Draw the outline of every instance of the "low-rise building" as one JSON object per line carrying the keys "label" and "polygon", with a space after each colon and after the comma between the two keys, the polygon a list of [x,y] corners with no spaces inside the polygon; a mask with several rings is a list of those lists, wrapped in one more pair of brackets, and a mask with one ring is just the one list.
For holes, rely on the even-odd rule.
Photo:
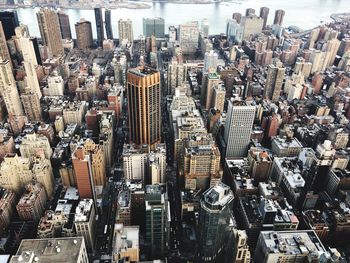
{"label": "low-rise building", "polygon": [[123,226],[123,224],[116,224],[114,228],[113,247],[112,263],[117,263],[124,259],[130,262],[139,262],[139,226]]}
{"label": "low-rise building", "polygon": [[30,263],[41,262],[45,263],[54,262],[79,263],[87,263],[89,262],[84,239],[83,237],[71,237],[67,238],[39,239],[23,239],[18,249],[16,254],[11,259],[10,263],[19,263],[23,262]]}

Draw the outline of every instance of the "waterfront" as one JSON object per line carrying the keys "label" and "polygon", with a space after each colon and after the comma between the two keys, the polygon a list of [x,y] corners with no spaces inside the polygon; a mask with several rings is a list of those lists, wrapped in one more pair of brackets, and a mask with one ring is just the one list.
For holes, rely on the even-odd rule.
{"label": "waterfront", "polygon": [[[244,13],[246,8],[250,7],[255,8],[258,13],[261,6],[266,6],[270,8],[269,23],[272,23],[275,9],[284,9],[286,13],[284,20],[284,26],[294,25],[304,29],[308,29],[319,25],[321,21],[331,21],[330,15],[334,13],[341,13],[350,10],[349,0],[308,0],[310,1],[300,0],[289,1],[283,0],[266,0],[262,2],[261,0],[247,0],[245,1],[225,2],[214,4],[187,4],[165,3],[154,3],[144,2],[153,6],[148,9],[131,9],[121,8],[112,10],[112,24],[114,37],[118,36],[117,20],[121,18],[130,18],[133,22],[135,39],[142,33],[142,17],[150,17],[159,16],[165,18],[166,28],[166,33],[168,25],[176,25],[191,20],[200,20],[207,18],[210,24],[210,34],[217,34],[225,32],[227,18],[231,18],[233,12],[239,12]],[[21,22],[28,25],[31,35],[36,36],[41,36],[37,24],[36,13],[39,8],[17,8],[19,18]],[[94,29],[94,36],[96,38],[94,14],[93,10],[75,9],[62,9],[69,15],[73,36],[75,36],[74,24],[82,18],[91,21]]]}

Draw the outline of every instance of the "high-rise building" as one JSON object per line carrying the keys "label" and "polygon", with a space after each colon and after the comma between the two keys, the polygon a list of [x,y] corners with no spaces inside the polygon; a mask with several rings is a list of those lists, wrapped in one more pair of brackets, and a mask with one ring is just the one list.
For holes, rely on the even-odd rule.
{"label": "high-rise building", "polygon": [[202,87],[202,91],[201,93],[203,105],[204,106],[206,110],[208,110],[212,107],[213,99],[214,87],[222,83],[222,80],[221,80],[219,75],[215,72],[213,73],[206,74],[203,76]]}
{"label": "high-rise building", "polygon": [[75,24],[76,35],[77,41],[77,47],[80,49],[88,49],[92,47],[93,45],[93,39],[91,23],[90,22],[83,19],[80,20],[80,21]]}
{"label": "high-rise building", "polygon": [[110,9],[106,9],[105,12],[105,23],[106,33],[107,39],[113,40],[113,34],[111,18],[111,11]]}
{"label": "high-rise building", "polygon": [[282,26],[283,20],[285,13],[285,11],[280,9],[279,9],[275,11],[275,15],[273,24],[277,25]]}
{"label": "high-rise building", "polygon": [[148,144],[151,146],[160,141],[161,135],[161,92],[160,75],[159,71],[145,67],[139,67],[128,71],[127,78],[127,86],[128,108],[129,118],[130,136],[130,140],[138,145],[143,144]]}
{"label": "high-rise building", "polygon": [[62,42],[60,26],[58,17],[57,13],[53,10],[46,8],[42,8],[37,14],[37,18],[41,36],[44,45],[47,46],[51,56],[62,56],[64,53]]}
{"label": "high-rise building", "polygon": [[96,220],[95,219],[95,214],[94,203],[92,199],[85,199],[81,200],[76,208],[74,218],[74,224],[77,236],[83,236],[85,240],[87,249],[90,251],[94,251],[95,243],[95,231],[96,233],[95,224]]}
{"label": "high-rise building", "polygon": [[132,21],[129,19],[126,20],[120,19],[118,22],[119,41],[121,43],[123,40],[127,40],[128,42],[133,43],[134,38],[133,33],[133,28]]}
{"label": "high-rise building", "polygon": [[245,16],[248,16],[255,15],[255,9],[251,8],[247,8],[246,11]]}
{"label": "high-rise building", "polygon": [[[21,25],[15,29],[16,36],[18,39],[19,43],[19,47],[23,57],[24,62],[30,63],[34,66],[36,66],[41,63],[40,53],[38,58],[37,54],[38,50],[36,50],[38,47],[36,38],[34,38],[30,37],[28,27],[24,25]],[[27,76],[29,74],[35,75],[36,76],[32,76],[37,78],[37,74],[33,72],[26,72]],[[30,69],[31,71],[34,69]]]}
{"label": "high-rise building", "polygon": [[130,144],[132,145],[124,145],[123,154],[122,153],[123,159],[123,165],[124,177],[128,180],[140,180],[144,182],[145,182],[147,175],[147,166],[148,162],[149,146],[147,145],[142,145],[138,146],[134,145]]}
{"label": "high-rise building", "polygon": [[201,34],[203,38],[208,38],[209,36],[209,23],[208,19],[204,18],[201,22]]}
{"label": "high-rise building", "polygon": [[24,194],[23,194],[16,207],[19,216],[21,220],[38,222],[40,219],[45,209],[47,198],[44,187],[41,183],[32,182],[26,185]]}
{"label": "high-rise building", "polygon": [[151,254],[153,259],[164,258],[168,247],[169,238],[170,230],[170,204],[168,198],[167,188],[165,184],[158,184],[154,185],[145,185],[145,198],[146,220],[146,242],[150,249]]}
{"label": "high-rise building", "polygon": [[174,95],[175,93],[175,89],[183,84],[187,79],[187,65],[183,63],[179,63],[175,60],[173,59],[168,65],[167,78],[168,94],[170,95]]}
{"label": "high-rise building", "polygon": [[29,133],[24,136],[20,145],[20,150],[19,148],[22,157],[26,158],[30,158],[34,156],[45,156],[46,159],[50,159],[52,155],[52,150],[49,141],[47,137],[43,135],[34,133]]}
{"label": "high-rise building", "polygon": [[151,151],[148,158],[149,176],[151,183],[152,184],[165,183],[166,169],[166,164],[167,166],[166,159],[166,146],[167,145],[159,143],[161,144],[156,144],[155,149]]}
{"label": "high-rise building", "polygon": [[264,18],[263,29],[266,29],[267,21],[269,13],[269,8],[267,7],[261,7],[260,10],[260,15],[259,15],[263,20]]}
{"label": "high-rise building", "polygon": [[251,37],[261,33],[263,28],[264,23],[264,19],[255,15],[251,15],[242,17],[240,25],[243,27],[243,39],[245,40],[249,40]]}
{"label": "high-rise building", "polygon": [[220,84],[213,87],[213,91],[211,107],[221,112],[222,114],[224,111],[224,107],[226,94],[226,90],[223,84],[223,83]]}
{"label": "high-rise building", "polygon": [[40,99],[37,94],[34,93],[27,89],[25,89],[25,92],[21,95],[21,99],[23,106],[25,114],[27,117],[29,121],[41,121],[42,119],[42,115],[40,103]]}
{"label": "high-rise building", "polygon": [[193,146],[185,148],[184,152],[183,169],[183,173],[185,177],[185,187],[192,189],[206,189],[210,185],[217,183],[217,177],[220,181],[221,177],[220,172],[220,154],[219,150],[215,144],[212,143],[210,144]]}
{"label": "high-rise building", "polygon": [[2,60],[1,62],[0,60],[0,92],[4,100],[7,111],[9,115],[14,116],[19,116],[23,115],[23,110],[20,99],[17,87],[16,82],[13,75],[12,68],[10,61],[6,60]]}
{"label": "high-rise building", "polygon": [[4,31],[6,39],[7,40],[11,39],[15,34],[15,28],[19,26],[19,22],[18,18],[17,13],[16,11],[1,11],[0,14],[0,20],[2,24]]}
{"label": "high-rise building", "polygon": [[229,101],[224,133],[224,140],[226,144],[226,158],[231,157],[245,157],[247,154],[248,147],[250,140],[250,136],[252,131],[255,115],[256,107],[254,106],[236,104],[235,102]]}
{"label": "high-rise building", "polygon": [[179,38],[180,46],[182,50],[183,54],[189,54],[194,53],[197,51],[199,44],[199,26],[197,21],[193,21],[188,23],[179,25]]}
{"label": "high-rise building", "polygon": [[243,36],[244,30],[243,26],[234,19],[228,19],[227,23],[226,32],[227,37],[230,42],[236,42],[241,43],[243,39]]}
{"label": "high-rise building", "polygon": [[0,181],[0,186],[4,188],[12,190],[19,196],[23,191],[24,186],[30,182],[33,178],[32,172],[30,168],[30,163],[29,159],[19,157],[15,154],[8,154],[4,157],[4,161],[1,163],[0,170],[1,174]]}
{"label": "high-rise building", "polygon": [[278,62],[280,63],[270,64],[268,67],[267,75],[266,80],[264,91],[264,96],[270,99],[274,102],[275,102],[279,100],[283,82],[285,75],[285,69],[282,64],[282,63]]}
{"label": "high-rise building", "polygon": [[210,50],[210,51],[205,53],[204,64],[204,73],[213,73],[217,72],[218,60],[218,55],[214,50]]}
{"label": "high-rise building", "polygon": [[11,190],[2,188],[0,188],[0,235],[5,235],[5,232],[8,226],[10,225],[13,214],[14,214],[14,210],[16,201],[16,197],[15,193]]}
{"label": "high-rise building", "polygon": [[143,18],[143,35],[146,37],[151,37],[152,35],[156,37],[157,38],[164,38],[165,34],[165,22],[163,18],[159,17],[154,17],[156,18]]}
{"label": "high-rise building", "polygon": [[105,162],[103,153],[99,145],[95,144],[91,139],[87,139],[87,140],[79,142],[76,149],[73,153],[72,159],[73,167],[75,172],[78,190],[81,198],[93,198],[96,191],[103,187],[105,185],[106,179]]}
{"label": "high-rise building", "polygon": [[48,87],[43,89],[43,91],[44,95],[51,96],[63,96],[64,90],[64,81],[62,77],[62,76],[59,75],[57,71],[54,71],[48,76],[47,81]]}
{"label": "high-rise building", "polygon": [[97,34],[97,45],[100,47],[102,47],[103,42],[104,38],[104,26],[102,12],[102,8],[94,8],[95,18]]}
{"label": "high-rise building", "polygon": [[240,24],[242,16],[242,14],[240,13],[236,13],[238,12],[234,13],[233,12],[232,19],[236,20],[237,23]]}
{"label": "high-rise building", "polygon": [[28,263],[43,262],[57,262],[61,261],[68,263],[88,263],[89,261],[87,251],[85,245],[84,237],[65,237],[63,238],[35,239],[23,239],[17,251],[16,255],[12,256],[10,263],[19,263],[24,262]]}
{"label": "high-rise building", "polygon": [[0,22],[0,55],[2,58],[3,59],[10,61],[11,61],[11,59],[9,51],[6,40],[6,37],[4,31],[3,25],[1,21]]}
{"label": "high-rise building", "polygon": [[76,182],[79,193],[80,198],[94,198],[95,196],[94,185],[94,181],[92,177],[91,164],[91,159],[89,155],[85,153],[84,147],[82,145],[77,147],[75,151],[72,155],[72,162],[74,171],[76,178]]}
{"label": "high-rise building", "polygon": [[234,196],[230,187],[220,182],[219,184],[212,187],[203,193],[200,203],[198,231],[199,235],[198,239],[197,262],[210,262],[214,263],[225,262],[226,253],[230,253],[231,246],[233,241],[232,236],[234,228],[233,224],[234,220],[231,208],[234,200]]}
{"label": "high-rise building", "polygon": [[58,11],[57,14],[58,15],[62,39],[72,39],[72,37],[70,25],[69,16],[65,13],[62,11]]}

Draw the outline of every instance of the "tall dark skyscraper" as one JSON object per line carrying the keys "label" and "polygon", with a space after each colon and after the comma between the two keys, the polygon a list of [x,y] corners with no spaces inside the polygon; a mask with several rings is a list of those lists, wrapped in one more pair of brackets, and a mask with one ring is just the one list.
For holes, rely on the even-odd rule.
{"label": "tall dark skyscraper", "polygon": [[100,8],[96,8],[94,9],[95,15],[96,26],[97,34],[97,42],[98,46],[102,46],[104,38],[104,31],[103,22],[102,9]]}
{"label": "tall dark skyscraper", "polygon": [[266,29],[266,26],[269,13],[269,8],[267,7],[261,7],[260,10],[260,14],[259,16],[263,19],[264,19],[263,29]]}
{"label": "tall dark skyscraper", "polygon": [[107,9],[105,11],[105,23],[106,33],[107,39],[113,39],[113,34],[111,20],[111,10]]}
{"label": "tall dark skyscraper", "polygon": [[71,29],[70,27],[69,16],[63,12],[61,11],[60,11],[56,14],[58,14],[59,21],[61,32],[62,39],[72,39]]}
{"label": "tall dark skyscraper", "polygon": [[229,186],[222,183],[219,184],[212,187],[205,191],[200,201],[199,220],[198,232],[199,236],[198,243],[198,248],[196,262],[200,263],[209,262],[214,263],[225,262],[226,253],[227,253],[234,248],[230,248],[231,241],[234,226],[233,225],[233,217],[231,209],[233,204],[234,196]]}
{"label": "tall dark skyscraper", "polygon": [[19,26],[19,22],[18,18],[17,13],[16,11],[1,11],[0,14],[0,20],[2,23],[6,39],[7,40],[11,38],[11,37],[15,35],[15,28]]}
{"label": "tall dark skyscraper", "polygon": [[278,10],[276,10],[275,13],[274,22],[273,24],[279,25],[281,26],[283,22],[284,14],[285,16],[285,11],[280,9]]}
{"label": "tall dark skyscraper", "polygon": [[158,17],[156,18],[143,18],[143,35],[146,37],[150,37],[153,35],[157,38],[164,38],[165,24],[165,22],[163,18]]}

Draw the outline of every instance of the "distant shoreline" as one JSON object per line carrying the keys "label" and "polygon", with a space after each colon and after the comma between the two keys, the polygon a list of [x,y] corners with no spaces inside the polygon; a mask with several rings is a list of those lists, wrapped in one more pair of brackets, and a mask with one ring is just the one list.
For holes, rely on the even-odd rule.
{"label": "distant shoreline", "polygon": [[245,0],[218,0],[220,1],[212,0],[186,0],[164,1],[142,0],[141,2],[137,1],[132,1],[113,4],[99,5],[76,5],[74,4],[69,6],[57,5],[46,4],[34,5],[26,5],[22,4],[12,5],[3,5],[5,4],[0,5],[0,9],[5,9],[28,8],[34,8],[47,7],[51,8],[70,9],[79,9],[88,10],[93,9],[97,7],[112,9],[117,9],[121,8],[130,9],[148,9],[152,8],[152,3],[156,3],[179,4],[209,4],[224,3],[228,3],[233,2],[239,4]]}

